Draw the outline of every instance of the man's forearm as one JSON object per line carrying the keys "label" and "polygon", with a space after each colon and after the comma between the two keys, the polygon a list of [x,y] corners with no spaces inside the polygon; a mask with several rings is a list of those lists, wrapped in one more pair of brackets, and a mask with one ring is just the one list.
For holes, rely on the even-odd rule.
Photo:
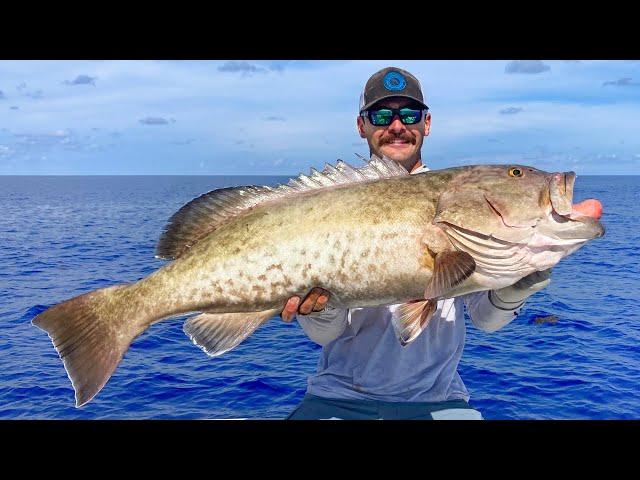
{"label": "man's forearm", "polygon": [[513,304],[500,301],[493,291],[484,291],[467,295],[464,300],[467,307],[468,312],[473,324],[478,328],[487,332],[494,332],[504,327],[516,318],[520,312],[525,302],[524,299]]}
{"label": "man's forearm", "polygon": [[492,332],[503,327],[517,317],[527,298],[550,284],[551,269],[541,271],[536,271],[524,277],[514,284],[500,289],[487,292],[479,292],[468,296],[465,300],[472,322],[479,328],[485,331]]}

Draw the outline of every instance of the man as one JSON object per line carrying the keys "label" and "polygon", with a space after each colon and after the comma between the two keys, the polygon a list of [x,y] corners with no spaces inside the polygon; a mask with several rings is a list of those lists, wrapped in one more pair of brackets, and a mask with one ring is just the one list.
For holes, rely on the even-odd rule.
{"label": "man", "polygon": [[[533,273],[512,286],[495,291],[478,292],[437,302],[437,309],[425,330],[411,343],[403,348],[397,338],[390,319],[396,305],[343,310],[327,307],[331,294],[319,287],[312,289],[304,299],[293,297],[289,299],[281,315],[286,322],[296,319],[309,337],[323,347],[316,374],[309,378],[307,394],[288,419],[482,419],[482,415],[468,404],[469,395],[457,371],[465,340],[464,307],[468,311],[474,325],[487,332],[493,332],[505,326],[517,316],[527,297],[547,286],[550,274],[546,271]],[[361,97],[357,126],[360,136],[367,139],[371,154],[391,158],[413,174],[428,171],[421,161],[421,150],[424,138],[429,134],[431,119],[419,82],[411,73],[398,68],[388,67],[369,77]]]}

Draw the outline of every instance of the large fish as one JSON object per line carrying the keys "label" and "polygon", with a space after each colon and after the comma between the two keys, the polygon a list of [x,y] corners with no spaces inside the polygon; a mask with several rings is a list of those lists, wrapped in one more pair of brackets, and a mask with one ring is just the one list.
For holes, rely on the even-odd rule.
{"label": "large fish", "polygon": [[530,273],[549,268],[590,240],[605,234],[599,220],[602,208],[596,199],[572,206],[574,173],[549,173],[521,165],[466,166],[411,175],[391,160],[374,157],[357,170],[343,162],[299,177],[280,187],[247,186],[215,190],[196,198],[173,215],[160,239],[156,256],[174,260],[140,281],[96,290],[57,304],[34,318],[33,323],[48,333],[74,387],[77,407],[87,403],[102,389],[134,339],[154,323],[173,316],[195,313],[183,325],[188,336],[209,355],[216,356],[238,345],[266,320],[279,314],[289,296],[304,296],[312,287],[320,286],[332,292],[331,302],[334,307],[345,308],[404,303],[392,320],[400,342],[407,345],[423,330],[434,311],[437,299],[509,286]]}

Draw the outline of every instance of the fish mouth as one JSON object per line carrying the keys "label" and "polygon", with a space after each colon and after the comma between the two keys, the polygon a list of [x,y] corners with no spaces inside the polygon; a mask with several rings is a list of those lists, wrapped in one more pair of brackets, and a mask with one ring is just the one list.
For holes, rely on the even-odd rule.
{"label": "fish mouth", "polygon": [[605,232],[604,226],[599,221],[602,214],[602,206],[598,200],[590,199],[575,205],[573,203],[573,193],[576,176],[575,172],[567,172],[565,173],[554,173],[550,181],[549,188],[550,200],[552,208],[551,218],[555,226],[553,234],[556,238],[563,239],[587,240],[603,236]]}

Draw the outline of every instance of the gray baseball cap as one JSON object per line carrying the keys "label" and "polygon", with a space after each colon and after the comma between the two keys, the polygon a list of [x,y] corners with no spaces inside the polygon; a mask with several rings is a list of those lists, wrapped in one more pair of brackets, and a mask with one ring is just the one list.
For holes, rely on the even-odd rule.
{"label": "gray baseball cap", "polygon": [[428,108],[424,101],[422,90],[418,79],[410,73],[402,69],[395,67],[387,67],[373,74],[366,83],[360,98],[360,105],[359,112],[361,113],[379,101],[391,97],[405,97],[414,100],[426,108]]}

